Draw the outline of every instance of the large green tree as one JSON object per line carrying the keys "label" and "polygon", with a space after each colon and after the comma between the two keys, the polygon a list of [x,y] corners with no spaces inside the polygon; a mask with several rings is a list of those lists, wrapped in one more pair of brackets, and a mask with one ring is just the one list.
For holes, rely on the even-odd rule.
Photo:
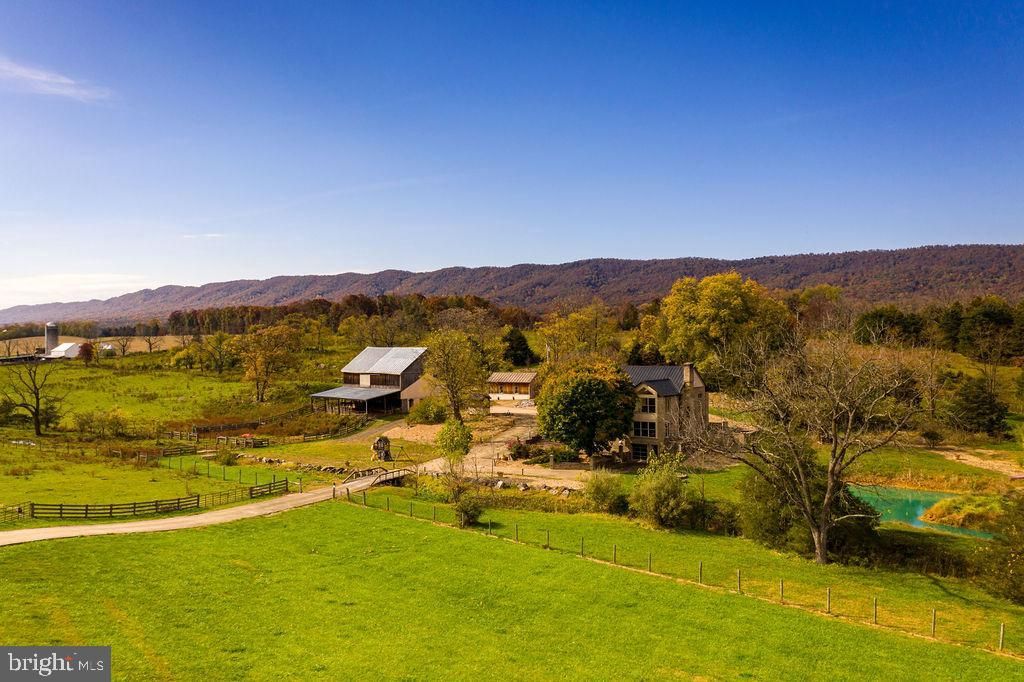
{"label": "large green tree", "polygon": [[971,377],[964,380],[956,391],[950,406],[950,416],[954,425],[973,433],[983,432],[991,436],[1003,435],[1008,429],[1006,418],[1008,414],[1008,407],[999,397],[994,389],[984,377]]}
{"label": "large green tree", "polygon": [[629,378],[611,363],[595,362],[573,366],[546,381],[537,402],[539,428],[545,436],[591,455],[607,447],[610,442],[628,433],[631,428],[636,396]]}

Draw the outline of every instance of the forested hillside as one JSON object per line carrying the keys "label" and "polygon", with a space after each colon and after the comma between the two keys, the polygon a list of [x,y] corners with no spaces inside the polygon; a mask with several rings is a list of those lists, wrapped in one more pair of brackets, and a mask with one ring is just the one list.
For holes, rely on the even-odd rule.
{"label": "forested hillside", "polygon": [[207,284],[199,287],[169,286],[144,290],[105,300],[18,306],[0,311],[0,323],[77,319],[130,320],[169,315],[172,311],[238,305],[275,305],[320,297],[337,300],[349,294],[419,293],[427,295],[478,295],[501,305],[515,305],[543,311],[564,302],[574,302],[599,297],[611,304],[641,302],[665,295],[675,279],[686,276],[701,277],[733,269],[773,289],[797,289],[825,283],[842,286],[846,299],[856,304],[898,303],[915,305],[938,301],[965,300],[991,292],[1015,301],[1024,294],[1024,245],[961,245],[838,253],[762,257],[744,260],[685,258],[649,260],[595,259],[555,265],[524,264],[505,267],[448,268],[425,273],[391,270],[370,274],[284,276],[261,280],[243,280]]}

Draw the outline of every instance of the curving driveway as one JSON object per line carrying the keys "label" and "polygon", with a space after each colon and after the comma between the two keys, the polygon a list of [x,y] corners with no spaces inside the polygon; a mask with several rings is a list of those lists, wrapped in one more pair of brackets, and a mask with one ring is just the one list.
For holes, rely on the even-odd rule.
{"label": "curving driveway", "polygon": [[[202,527],[269,515],[332,499],[332,488],[328,487],[304,493],[293,493],[253,503],[213,510],[196,514],[134,521],[28,528],[0,532],[0,546],[64,538],[105,535],[155,532]],[[337,495],[344,495],[346,490],[354,492],[368,488],[373,478],[367,477],[337,487]]]}

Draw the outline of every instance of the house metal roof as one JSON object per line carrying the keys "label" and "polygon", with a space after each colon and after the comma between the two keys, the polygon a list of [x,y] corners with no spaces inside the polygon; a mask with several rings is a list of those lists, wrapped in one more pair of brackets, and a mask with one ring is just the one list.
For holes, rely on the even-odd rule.
{"label": "house metal roof", "polygon": [[341,370],[345,373],[361,373],[390,374],[399,375],[411,366],[428,349],[421,347],[367,347]]}
{"label": "house metal roof", "polygon": [[396,388],[370,388],[350,386],[342,386],[311,395],[312,398],[324,398],[361,401],[366,401],[386,396],[400,393],[400,389]]}
{"label": "house metal roof", "polygon": [[663,396],[677,395],[681,394],[685,386],[683,375],[683,368],[679,366],[647,366],[627,365],[622,368],[630,378],[634,387],[645,384],[651,387],[658,395]]}
{"label": "house metal roof", "polygon": [[496,372],[489,375],[488,382],[491,383],[522,384],[531,384],[538,374],[535,372]]}

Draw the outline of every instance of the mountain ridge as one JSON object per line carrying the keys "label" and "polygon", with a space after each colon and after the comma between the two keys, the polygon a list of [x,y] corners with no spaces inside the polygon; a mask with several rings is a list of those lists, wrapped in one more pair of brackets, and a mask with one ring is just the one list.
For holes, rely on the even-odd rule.
{"label": "mountain ridge", "polygon": [[950,299],[965,299],[992,292],[1015,300],[1024,295],[1024,245],[966,244],[826,253],[763,256],[737,260],[701,257],[646,259],[595,258],[558,264],[523,263],[507,266],[454,266],[422,272],[393,269],[372,273],[342,273],[331,275],[281,275],[263,279],[243,279],[192,286],[170,284],[103,299],[12,306],[0,311],[0,323],[10,324],[56,320],[133,321],[151,317],[165,317],[175,310],[243,305],[275,305],[319,297],[336,300],[350,294],[420,293],[425,295],[476,294],[503,305],[517,305],[541,311],[561,303],[600,297],[610,304],[645,301],[665,294],[676,279],[686,276],[701,277],[733,269],[774,289],[796,289],[819,284],[832,284],[842,287],[846,296],[853,302],[917,304]]}

